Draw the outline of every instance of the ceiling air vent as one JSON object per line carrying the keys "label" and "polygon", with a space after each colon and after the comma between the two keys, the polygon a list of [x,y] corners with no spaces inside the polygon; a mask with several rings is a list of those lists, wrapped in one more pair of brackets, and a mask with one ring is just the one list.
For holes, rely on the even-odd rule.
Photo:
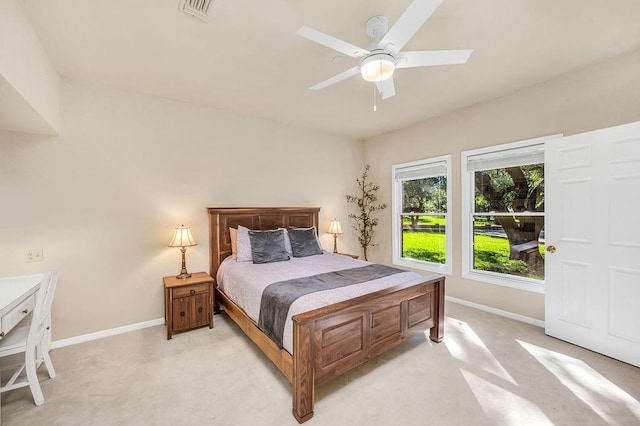
{"label": "ceiling air vent", "polygon": [[189,15],[197,18],[203,21],[206,21],[208,17],[208,13],[212,2],[212,0],[179,0],[179,10]]}

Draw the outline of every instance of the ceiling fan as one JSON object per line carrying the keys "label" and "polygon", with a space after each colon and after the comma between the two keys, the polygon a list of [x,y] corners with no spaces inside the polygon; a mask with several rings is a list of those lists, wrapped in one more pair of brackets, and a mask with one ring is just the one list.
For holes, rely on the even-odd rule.
{"label": "ceiling fan", "polygon": [[348,56],[361,59],[360,64],[315,85],[310,87],[311,90],[319,90],[339,82],[355,75],[360,74],[367,81],[374,82],[382,99],[386,99],[395,95],[393,73],[396,68],[405,68],[466,63],[473,51],[472,49],[462,50],[401,51],[405,45],[441,4],[443,0],[414,0],[393,26],[389,30],[388,19],[383,16],[375,16],[369,19],[366,24],[367,35],[374,40],[368,48],[364,49],[306,26],[299,28],[296,34],[342,53]]}

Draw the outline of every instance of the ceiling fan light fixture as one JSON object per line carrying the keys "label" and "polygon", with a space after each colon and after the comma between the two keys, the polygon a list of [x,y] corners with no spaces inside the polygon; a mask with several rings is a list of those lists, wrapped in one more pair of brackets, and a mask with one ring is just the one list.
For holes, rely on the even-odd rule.
{"label": "ceiling fan light fixture", "polygon": [[360,68],[360,72],[363,79],[369,82],[381,82],[391,77],[395,69],[396,62],[394,57],[386,53],[377,53],[368,56],[361,61]]}

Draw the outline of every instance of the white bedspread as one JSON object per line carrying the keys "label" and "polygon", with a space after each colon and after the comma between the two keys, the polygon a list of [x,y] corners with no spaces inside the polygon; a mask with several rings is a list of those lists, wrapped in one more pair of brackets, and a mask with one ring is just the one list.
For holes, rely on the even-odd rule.
{"label": "white bedspread", "polygon": [[[247,315],[257,323],[259,318],[262,293],[269,284],[286,280],[357,267],[364,266],[367,262],[336,254],[325,252],[325,254],[299,258],[293,258],[289,261],[260,264],[254,264],[250,262],[239,262],[229,257],[222,262],[217,274],[218,287],[240,307],[244,310]],[[431,279],[409,271],[371,281],[331,290],[322,291],[302,296],[291,305],[287,318],[283,339],[283,347],[292,354],[292,326],[291,317],[297,314],[397,285],[403,283],[418,283]]]}

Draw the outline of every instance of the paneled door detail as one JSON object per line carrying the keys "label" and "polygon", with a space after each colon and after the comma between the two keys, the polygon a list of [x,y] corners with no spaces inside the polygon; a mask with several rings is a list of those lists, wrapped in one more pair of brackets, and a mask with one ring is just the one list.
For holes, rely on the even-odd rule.
{"label": "paneled door detail", "polygon": [[547,217],[545,233],[546,252],[545,257],[545,332],[550,335],[640,367],[640,122],[551,140],[545,144],[545,194]]}

